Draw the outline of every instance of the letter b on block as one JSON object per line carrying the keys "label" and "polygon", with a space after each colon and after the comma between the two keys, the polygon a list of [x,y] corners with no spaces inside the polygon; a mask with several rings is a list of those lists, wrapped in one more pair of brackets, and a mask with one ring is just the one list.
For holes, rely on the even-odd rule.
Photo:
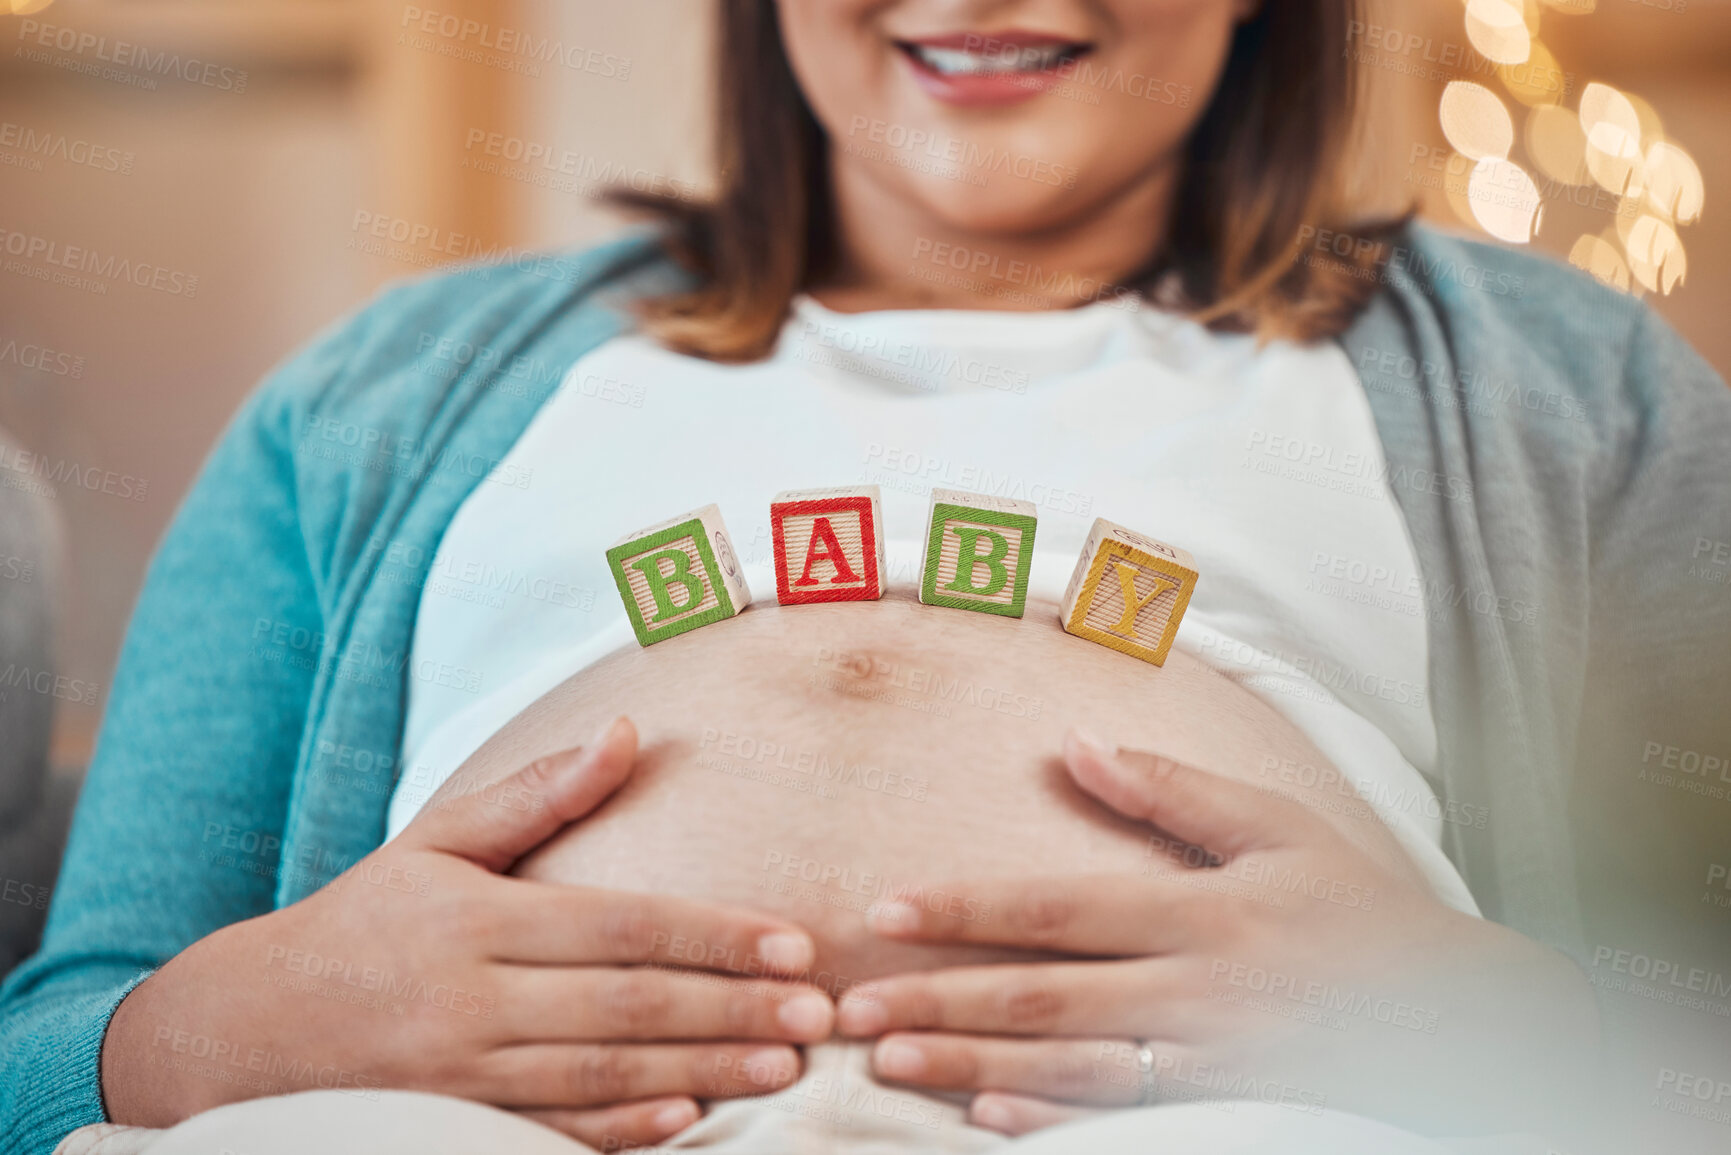
{"label": "letter b on block", "polygon": [[[955,524],[949,530],[958,543],[953,571],[948,581],[939,586],[943,591],[981,598],[989,598],[1003,591],[1009,582],[1009,572],[1004,562],[1010,551],[1010,538],[1003,532],[975,525]],[[991,544],[983,553],[979,543],[983,537]],[[985,572],[983,579],[979,573],[983,566]]]}
{"label": "letter b on block", "polygon": [[879,486],[864,486],[788,491],[778,494],[770,506],[778,601],[785,604],[880,599],[886,570]]}
{"label": "letter b on block", "polygon": [[605,554],[637,640],[645,646],[734,615],[750,603],[750,594],[717,507],[712,505],[623,537]]}
{"label": "letter b on block", "polygon": [[1017,617],[1024,613],[1032,561],[1036,523],[1035,507],[1028,502],[951,490],[933,490],[928,524],[920,596],[922,603]]}
{"label": "letter b on block", "polygon": [[[701,608],[706,596],[702,580],[692,570],[695,540],[687,537],[676,546],[630,559],[627,564],[648,588],[655,606],[655,613],[649,620],[650,625],[666,624],[684,613]],[[671,589],[676,586],[683,592],[677,602],[671,595]]]}

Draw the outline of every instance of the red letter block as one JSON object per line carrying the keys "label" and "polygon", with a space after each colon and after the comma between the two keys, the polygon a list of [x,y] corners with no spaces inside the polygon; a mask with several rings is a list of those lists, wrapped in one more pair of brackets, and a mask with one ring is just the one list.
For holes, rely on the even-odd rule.
{"label": "red letter block", "polygon": [[770,516],[779,602],[784,605],[881,598],[886,567],[878,485],[780,492],[771,503]]}

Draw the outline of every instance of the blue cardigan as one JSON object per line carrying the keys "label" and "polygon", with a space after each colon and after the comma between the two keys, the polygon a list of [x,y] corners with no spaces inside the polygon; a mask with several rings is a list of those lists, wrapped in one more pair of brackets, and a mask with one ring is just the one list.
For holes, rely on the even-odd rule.
{"label": "blue cardigan", "polygon": [[[104,1120],[97,1059],[108,1019],[126,991],[179,951],[222,926],[302,899],[380,843],[399,754],[407,678],[429,676],[408,658],[420,589],[377,577],[387,543],[430,559],[460,503],[490,473],[576,358],[629,327],[627,299],[680,283],[650,237],[635,235],[583,253],[465,269],[396,286],[281,365],[244,405],[206,463],[153,560],[131,624],[40,949],[0,989],[0,1148],[44,1153],[75,1126]],[[1574,850],[1601,829],[1583,798],[1654,807],[1680,793],[1631,782],[1648,744],[1731,752],[1731,597],[1705,543],[1731,542],[1731,394],[1710,368],[1640,302],[1536,258],[1415,229],[1396,252],[1375,300],[1342,340],[1366,388],[1427,589],[1440,793],[1487,822],[1445,822],[1448,850],[1488,915],[1569,951],[1593,941],[1595,878]],[[453,377],[426,350],[447,337],[477,350]],[[1661,852],[1652,883],[1690,891],[1674,870]]]}

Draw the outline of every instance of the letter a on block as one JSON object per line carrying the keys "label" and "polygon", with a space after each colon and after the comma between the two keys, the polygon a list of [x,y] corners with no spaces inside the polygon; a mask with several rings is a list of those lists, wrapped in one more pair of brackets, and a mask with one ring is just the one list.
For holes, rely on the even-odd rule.
{"label": "letter a on block", "polygon": [[1157,665],[1164,663],[1199,577],[1191,554],[1101,518],[1095,520],[1066,591],[1060,613],[1065,631]]}
{"label": "letter a on block", "polygon": [[777,495],[770,506],[778,602],[790,604],[876,599],[882,596],[885,559],[879,486],[869,486],[787,491]]}
{"label": "letter a on block", "polygon": [[751,596],[717,506],[710,505],[621,538],[605,555],[638,641],[645,646],[734,615],[749,604]]}
{"label": "letter a on block", "polygon": [[952,490],[933,490],[928,521],[920,597],[922,603],[1017,617],[1024,615],[1036,526],[1035,507],[1029,502]]}

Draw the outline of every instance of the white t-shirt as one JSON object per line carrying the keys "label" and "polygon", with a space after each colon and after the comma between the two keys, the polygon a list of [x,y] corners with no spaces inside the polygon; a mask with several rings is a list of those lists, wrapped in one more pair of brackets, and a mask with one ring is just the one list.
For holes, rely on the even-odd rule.
{"label": "white t-shirt", "polygon": [[903,309],[844,315],[801,297],[768,360],[734,367],[676,354],[637,334],[609,340],[578,361],[507,454],[508,474],[532,478],[525,488],[482,482],[458,510],[431,563],[416,622],[411,668],[452,671],[453,677],[409,680],[403,772],[391,799],[387,832],[394,837],[450,772],[518,712],[568,676],[633,639],[603,553],[620,534],[712,502],[719,504],[756,599],[775,600],[767,506],[778,490],[871,482],[882,487],[890,586],[914,587],[930,488],[953,488],[1023,498],[1038,507],[1032,593],[1058,599],[1096,515],[1190,550],[1202,575],[1175,644],[1236,680],[1293,721],[1384,815],[1448,902],[1476,913],[1469,893],[1439,848],[1442,815],[1427,780],[1437,745],[1428,697],[1424,602],[1383,592],[1416,587],[1417,560],[1393,494],[1369,405],[1349,358],[1332,342],[1302,346],[1221,334],[1155,309],[1112,301],[1051,313]]}

